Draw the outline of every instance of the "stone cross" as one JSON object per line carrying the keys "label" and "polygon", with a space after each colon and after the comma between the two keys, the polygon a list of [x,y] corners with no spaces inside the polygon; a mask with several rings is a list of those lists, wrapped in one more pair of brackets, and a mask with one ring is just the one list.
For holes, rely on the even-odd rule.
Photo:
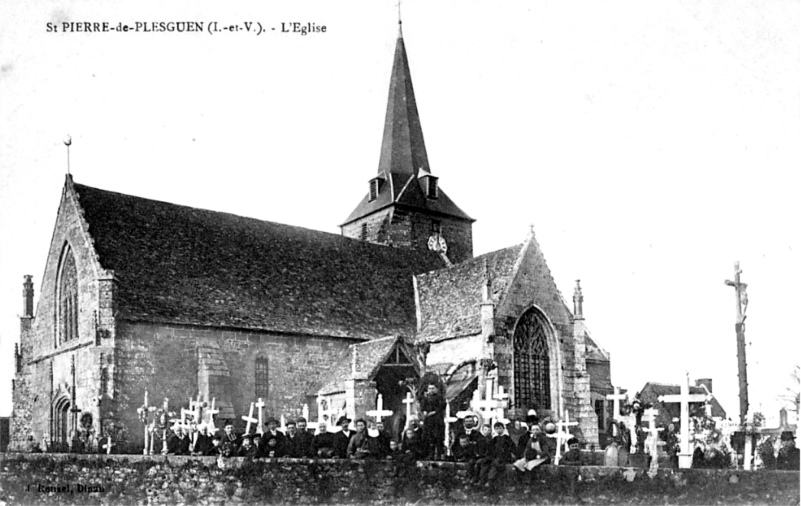
{"label": "stone cross", "polygon": [[451,423],[456,422],[459,418],[451,416],[450,403],[446,401],[445,417],[444,415],[445,433],[444,443],[446,450],[447,456],[451,456],[450,425]]}
{"label": "stone cross", "polygon": [[556,449],[556,454],[554,464],[558,466],[561,459],[561,449],[563,444],[573,436],[568,431],[570,426],[574,426],[579,425],[578,422],[569,422],[569,412],[565,410],[565,420],[556,423],[557,431],[555,434],[548,434],[548,436],[556,439],[557,448]]}
{"label": "stone cross", "polygon": [[482,423],[491,423],[492,418],[494,415],[494,411],[492,408],[491,401],[482,400],[479,390],[475,390],[470,405],[472,410],[480,415],[482,419]]}
{"label": "stone cross", "polygon": [[406,398],[402,401],[406,406],[406,420],[404,429],[409,428],[410,422],[412,405],[415,401],[414,397],[412,396],[411,392],[407,392]]}
{"label": "stone cross", "polygon": [[496,420],[501,422],[505,425],[511,422],[505,418],[505,410],[508,406],[509,394],[504,392],[503,386],[499,386],[497,392],[493,397],[498,403],[495,409],[496,416]]}
{"label": "stone cross", "polygon": [[246,421],[246,427],[245,434],[250,434],[251,424],[254,423],[258,423],[258,419],[253,418],[254,408],[254,403],[251,401],[250,406],[249,416],[241,416],[242,420]]}
{"label": "stone cross", "polygon": [[263,436],[264,431],[263,426],[264,428],[263,419],[263,408],[266,406],[262,398],[258,398],[258,402],[254,405],[258,408],[258,426],[256,432],[258,435]]}
{"label": "stone cross", "polygon": [[383,396],[379,393],[377,400],[377,405],[376,410],[371,410],[366,412],[366,416],[374,417],[378,423],[381,423],[383,418],[390,417],[393,413],[393,411],[383,409]]}
{"label": "stone cross", "polygon": [[665,395],[657,397],[659,401],[665,403],[680,403],[681,413],[681,429],[680,434],[681,438],[679,458],[679,467],[683,469],[691,468],[692,460],[692,453],[690,449],[689,406],[689,402],[702,402],[707,399],[707,395],[701,394],[689,394],[689,373],[685,373],[685,377],[680,386],[680,395]]}
{"label": "stone cross", "polygon": [[202,415],[203,409],[207,406],[206,402],[201,400],[201,396],[199,393],[196,400],[190,399],[190,408],[193,412],[194,421],[199,425],[202,421]]}
{"label": "stone cross", "polygon": [[206,415],[208,415],[208,422],[206,423],[207,429],[208,427],[209,434],[213,436],[218,430],[214,423],[214,416],[219,413],[219,409],[215,409],[215,402],[216,398],[212,398],[211,404],[210,408],[206,410]]}
{"label": "stone cross", "polygon": [[319,426],[319,422],[312,422],[309,418],[309,409],[308,404],[304,404],[302,410],[302,414],[303,418],[307,420],[307,428],[312,430],[315,431],[317,430]]}
{"label": "stone cross", "polygon": [[113,446],[115,446],[112,439],[110,434],[109,433],[106,437],[106,443],[101,446],[106,450],[107,455],[111,453],[111,450]]}
{"label": "stone cross", "polygon": [[279,430],[283,433],[286,434],[287,430],[286,423],[286,419],[284,414],[281,414],[280,419],[280,425],[278,429]]}
{"label": "stone cross", "polygon": [[[626,398],[626,394],[620,394],[619,387],[615,387],[615,393],[606,395],[606,400],[613,400],[613,412],[612,417],[613,421],[618,421],[620,414],[620,401]],[[617,436],[618,430],[617,425],[613,423],[613,436]]]}

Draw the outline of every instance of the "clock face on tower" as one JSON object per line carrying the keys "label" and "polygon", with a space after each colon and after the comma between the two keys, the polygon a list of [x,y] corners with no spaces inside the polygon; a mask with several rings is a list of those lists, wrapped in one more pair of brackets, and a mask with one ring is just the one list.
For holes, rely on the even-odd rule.
{"label": "clock face on tower", "polygon": [[446,253],[447,251],[447,244],[444,238],[440,234],[436,234],[429,237],[428,246],[430,250],[437,252]]}

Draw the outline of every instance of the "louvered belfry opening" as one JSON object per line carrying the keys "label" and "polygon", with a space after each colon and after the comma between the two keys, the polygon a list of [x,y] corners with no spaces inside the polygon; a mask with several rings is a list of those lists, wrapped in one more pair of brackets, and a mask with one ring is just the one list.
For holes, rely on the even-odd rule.
{"label": "louvered belfry opening", "polygon": [[516,407],[540,409],[547,409],[551,408],[550,383],[550,365],[547,338],[548,325],[541,313],[532,308],[521,317],[515,329],[513,341],[514,371],[514,399]]}

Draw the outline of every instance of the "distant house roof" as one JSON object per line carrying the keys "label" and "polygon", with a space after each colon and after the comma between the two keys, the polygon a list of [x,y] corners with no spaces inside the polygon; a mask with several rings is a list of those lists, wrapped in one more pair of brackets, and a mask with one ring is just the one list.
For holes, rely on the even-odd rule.
{"label": "distant house roof", "polygon": [[412,335],[416,329],[416,314],[412,275],[444,267],[441,258],[434,252],[382,246],[308,229],[136,197],[74,184],[74,188],[102,267],[113,271],[119,283],[118,296],[121,317],[130,320],[205,325],[354,338],[373,338],[394,334]]}
{"label": "distant house roof", "polygon": [[[659,396],[668,395],[676,395],[680,394],[680,386],[678,385],[650,382],[645,385],[638,395],[643,403],[656,405],[660,411],[659,418],[664,419],[680,418],[681,407],[679,403],[661,403],[658,399]],[[714,395],[711,401],[713,417],[726,418],[726,413]],[[694,414],[701,415],[704,413],[704,402],[690,403],[690,413],[692,417]],[[706,394],[707,392],[705,388],[698,386],[689,386],[690,394]]]}
{"label": "distant house roof", "polygon": [[417,337],[427,339],[432,342],[453,337],[477,334],[481,332],[480,309],[482,298],[482,289],[487,276],[490,281],[490,297],[496,304],[508,285],[522,245],[516,245],[465,261],[450,268],[431,272],[416,276],[420,310],[420,331]]}

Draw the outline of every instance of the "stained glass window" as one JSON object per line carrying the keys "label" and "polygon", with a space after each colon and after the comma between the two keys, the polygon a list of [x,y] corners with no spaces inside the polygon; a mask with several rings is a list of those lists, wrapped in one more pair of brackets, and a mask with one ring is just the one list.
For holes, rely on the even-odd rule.
{"label": "stained glass window", "polygon": [[551,408],[550,387],[550,367],[547,340],[547,323],[541,314],[535,310],[529,310],[519,321],[515,329],[513,341],[515,406],[523,408]]}
{"label": "stained glass window", "polygon": [[264,357],[260,357],[256,359],[255,366],[255,397],[265,399],[268,397],[268,359]]}
{"label": "stained glass window", "polygon": [[58,331],[58,342],[62,343],[78,338],[78,313],[79,315],[77,270],[74,257],[70,248],[68,246],[63,256],[59,277],[58,290],[57,323]]}

